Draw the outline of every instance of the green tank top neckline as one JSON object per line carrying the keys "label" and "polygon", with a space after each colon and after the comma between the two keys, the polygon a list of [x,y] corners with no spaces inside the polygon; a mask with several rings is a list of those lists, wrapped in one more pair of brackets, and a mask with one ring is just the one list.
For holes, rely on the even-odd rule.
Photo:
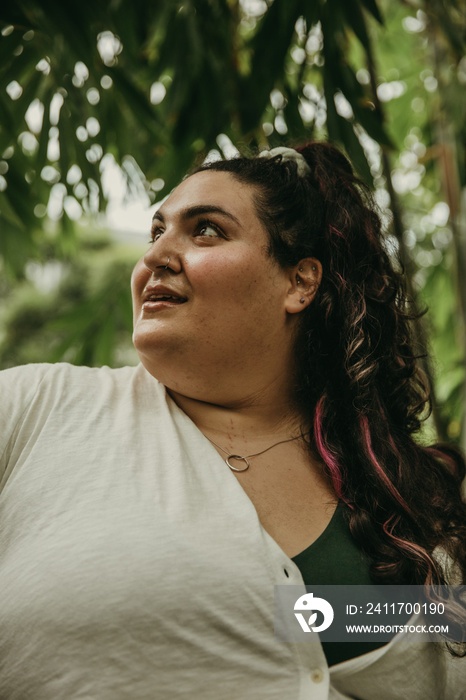
{"label": "green tank top neckline", "polygon": [[[306,586],[319,585],[375,585],[370,575],[370,560],[360,549],[352,537],[347,519],[347,507],[344,502],[339,501],[330,521],[325,529],[315,541],[292,559],[299,569]],[[383,646],[383,642],[323,642],[322,646],[329,666],[351,659]]]}

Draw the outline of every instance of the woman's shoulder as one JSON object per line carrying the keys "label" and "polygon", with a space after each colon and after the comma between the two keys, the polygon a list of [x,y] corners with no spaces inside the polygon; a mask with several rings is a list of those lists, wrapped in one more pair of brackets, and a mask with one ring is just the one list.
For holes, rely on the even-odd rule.
{"label": "woman's shoulder", "polygon": [[0,483],[8,467],[12,450],[14,446],[29,440],[32,435],[39,435],[45,426],[54,426],[55,433],[62,431],[72,433],[77,424],[85,431],[96,426],[103,420],[110,426],[124,424],[129,416],[136,416],[163,404],[166,390],[141,365],[121,368],[75,366],[67,363],[46,364],[42,363],[14,367],[0,372]]}
{"label": "woman's shoulder", "polygon": [[25,409],[38,400],[55,404],[56,402],[67,403],[73,397],[89,397],[101,395],[116,395],[122,392],[126,393],[130,391],[141,393],[146,389],[151,392],[159,393],[163,387],[141,365],[118,368],[78,366],[67,363],[37,363],[18,366],[0,371],[0,417],[4,423],[8,417]]}
{"label": "woman's shoulder", "polygon": [[45,379],[52,381],[64,377],[68,379],[75,379],[83,381],[90,379],[97,381],[101,378],[111,378],[116,381],[125,380],[133,376],[145,377],[147,373],[141,365],[116,368],[111,368],[107,366],[97,367],[92,367],[72,364],[64,362],[58,363],[39,363],[20,365],[5,369],[0,371],[0,383],[8,383],[12,382],[30,384],[39,383]]}
{"label": "woman's shoulder", "polygon": [[462,585],[463,583],[461,569],[457,561],[456,561],[447,553],[443,547],[437,546],[434,550],[432,555],[434,560],[442,569],[447,585]]}

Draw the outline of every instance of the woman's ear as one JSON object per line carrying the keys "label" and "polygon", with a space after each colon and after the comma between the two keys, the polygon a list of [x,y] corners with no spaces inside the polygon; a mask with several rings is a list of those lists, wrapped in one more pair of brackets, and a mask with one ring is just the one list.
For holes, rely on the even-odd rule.
{"label": "woman's ear", "polygon": [[313,300],[321,282],[322,276],[322,266],[319,260],[312,258],[305,258],[290,270],[290,279],[291,285],[287,295],[285,310],[289,313],[298,313],[309,306]]}

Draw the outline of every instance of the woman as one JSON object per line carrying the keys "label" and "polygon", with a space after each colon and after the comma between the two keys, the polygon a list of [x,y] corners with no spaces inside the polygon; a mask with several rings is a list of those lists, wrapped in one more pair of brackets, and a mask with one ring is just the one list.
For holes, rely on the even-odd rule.
{"label": "woman", "polygon": [[273,637],[273,585],[449,582],[446,561],[453,561],[463,582],[466,576],[465,507],[459,495],[465,463],[447,447],[422,447],[413,440],[427,398],[410,343],[408,314],[401,281],[384,250],[379,220],[345,158],[329,144],[312,144],[297,150],[288,149],[204,165],[181,183],[155,213],[149,249],[133,272],[134,340],[142,365],[120,369],[33,365],[2,372],[0,580],[0,698],[46,700],[85,698],[272,700],[276,698],[413,700],[465,698],[466,664],[434,644],[412,644],[403,633],[377,648],[281,643]]}

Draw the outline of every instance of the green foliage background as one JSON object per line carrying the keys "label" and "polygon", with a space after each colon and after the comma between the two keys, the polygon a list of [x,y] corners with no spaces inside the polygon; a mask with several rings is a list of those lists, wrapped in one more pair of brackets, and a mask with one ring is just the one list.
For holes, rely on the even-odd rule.
{"label": "green foliage background", "polygon": [[54,0],[6,0],[0,10],[0,256],[1,260],[0,363],[3,367],[25,362],[66,360],[77,363],[118,365],[137,361],[130,345],[131,313],[128,284],[131,268],[141,251],[136,245],[120,244],[101,224],[107,201],[102,174],[110,158],[121,167],[129,197],[146,197],[152,203],[166,195],[196,161],[227,155],[234,149],[263,148],[315,139],[329,139],[345,149],[362,178],[375,188],[377,200],[386,213],[387,245],[401,254],[411,294],[430,309],[416,332],[420,349],[430,345],[433,361],[422,360],[434,391],[433,427],[441,438],[466,443],[464,358],[466,306],[465,197],[466,10],[463,0],[240,0],[84,0],[65,3]]}

